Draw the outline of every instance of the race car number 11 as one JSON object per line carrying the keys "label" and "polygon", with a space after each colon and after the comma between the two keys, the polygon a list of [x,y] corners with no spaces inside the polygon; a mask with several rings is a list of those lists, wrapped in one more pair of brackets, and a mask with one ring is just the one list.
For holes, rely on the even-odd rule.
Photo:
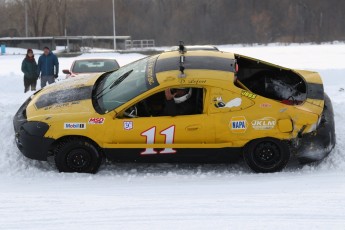
{"label": "race car number 11", "polygon": [[[160,132],[160,134],[165,136],[165,144],[173,144],[174,140],[175,128],[175,126],[173,125],[164,130]],[[142,132],[141,135],[146,137],[146,144],[153,144],[155,143],[156,127],[152,127],[146,131]],[[162,150],[158,152],[159,151],[154,150],[154,148],[146,148],[145,151],[142,152],[141,155],[156,154],[160,153],[161,154],[165,154],[176,153],[176,150],[175,150],[171,148],[165,148]]]}

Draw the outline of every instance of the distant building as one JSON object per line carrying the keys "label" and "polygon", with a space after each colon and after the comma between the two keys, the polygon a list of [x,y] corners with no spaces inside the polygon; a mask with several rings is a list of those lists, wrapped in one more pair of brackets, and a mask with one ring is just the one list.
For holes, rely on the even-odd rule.
{"label": "distant building", "polygon": [[[43,49],[43,47],[47,46],[54,50],[56,49],[56,46],[66,46],[68,50],[72,52],[76,52],[80,51],[80,47],[102,48],[107,49],[113,49],[114,45],[114,36],[57,36],[55,37],[0,37],[0,44],[4,44],[9,47],[29,48],[38,49]],[[132,38],[129,36],[116,36],[116,47],[121,50],[126,48],[126,40],[130,40]]]}

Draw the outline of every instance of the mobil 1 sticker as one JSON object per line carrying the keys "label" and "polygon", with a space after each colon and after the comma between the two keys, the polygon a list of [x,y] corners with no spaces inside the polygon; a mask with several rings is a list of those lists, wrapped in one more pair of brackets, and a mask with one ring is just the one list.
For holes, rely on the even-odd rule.
{"label": "mobil 1 sticker", "polygon": [[64,123],[64,129],[86,129],[86,123]]}

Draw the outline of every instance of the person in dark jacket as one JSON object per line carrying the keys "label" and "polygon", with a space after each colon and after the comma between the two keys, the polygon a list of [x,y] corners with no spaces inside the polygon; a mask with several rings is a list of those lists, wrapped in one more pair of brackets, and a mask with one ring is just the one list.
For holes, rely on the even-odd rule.
{"label": "person in dark jacket", "polygon": [[191,100],[189,100],[192,94],[192,88],[178,88],[174,89],[166,89],[165,91],[165,95],[166,99],[165,104],[163,115],[167,116],[188,115],[193,114],[193,105],[191,104]]}
{"label": "person in dark jacket", "polygon": [[50,84],[54,83],[56,78],[58,78],[59,66],[58,58],[52,53],[48,47],[44,47],[44,50],[43,48],[44,53],[39,57],[38,62],[38,72],[40,73],[41,81],[41,88],[45,87],[48,81],[49,85]]}
{"label": "person in dark jacket", "polygon": [[35,91],[36,89],[37,82],[38,76],[38,72],[37,65],[32,49],[28,49],[27,52],[26,56],[22,62],[22,64],[21,69],[24,74],[24,93],[25,93],[31,89],[31,91]]}

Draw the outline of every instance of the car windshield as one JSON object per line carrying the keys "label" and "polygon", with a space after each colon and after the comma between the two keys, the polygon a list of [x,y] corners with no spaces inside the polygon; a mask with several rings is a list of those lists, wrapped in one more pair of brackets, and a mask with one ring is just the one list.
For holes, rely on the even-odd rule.
{"label": "car windshield", "polygon": [[98,82],[96,82],[95,88],[93,92],[93,100],[95,108],[98,112],[103,114],[113,110],[130,100],[152,88],[156,87],[158,84],[154,71],[154,67],[156,60],[158,56],[152,56],[129,64],[106,76]]}
{"label": "car windshield", "polygon": [[119,66],[116,60],[106,60],[99,59],[95,60],[79,60],[75,61],[74,66],[73,64],[72,72],[77,73],[87,73],[106,72],[111,71],[119,68]]}

